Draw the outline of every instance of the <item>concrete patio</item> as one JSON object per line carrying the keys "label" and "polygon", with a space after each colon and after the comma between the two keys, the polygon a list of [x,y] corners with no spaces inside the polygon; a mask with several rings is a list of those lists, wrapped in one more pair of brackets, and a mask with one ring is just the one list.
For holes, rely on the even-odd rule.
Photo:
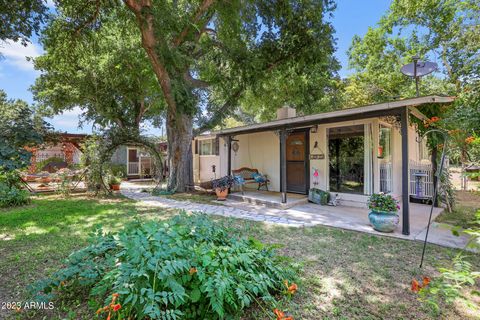
{"label": "concrete patio", "polygon": [[[401,217],[399,225],[393,233],[383,233],[375,231],[368,222],[368,208],[362,208],[343,206],[323,206],[307,202],[305,196],[290,197],[292,201],[299,203],[290,208],[282,208],[267,206],[268,201],[280,201],[277,195],[268,192],[248,191],[256,194],[254,200],[248,199],[243,199],[230,195],[228,200],[223,202],[212,201],[212,204],[199,203],[169,199],[161,196],[153,196],[148,192],[143,191],[153,188],[154,184],[142,182],[129,182],[122,182],[121,193],[126,197],[140,201],[150,206],[182,209],[193,212],[197,211],[209,214],[262,222],[293,227],[310,227],[318,225],[322,225],[382,236],[394,237],[409,240],[423,241],[424,239],[430,210],[430,206],[412,203],[410,205],[410,235],[402,235],[401,230]],[[463,234],[458,237],[453,235],[448,225],[433,222],[430,228],[428,242],[447,247],[458,248],[464,248],[469,239],[468,235]],[[442,212],[443,208],[434,208],[432,221]],[[245,191],[244,198],[249,194]]]}

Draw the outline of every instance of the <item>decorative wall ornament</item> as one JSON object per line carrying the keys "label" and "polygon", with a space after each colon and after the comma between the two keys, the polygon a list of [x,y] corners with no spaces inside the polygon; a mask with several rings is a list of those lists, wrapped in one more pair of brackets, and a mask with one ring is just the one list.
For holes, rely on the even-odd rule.
{"label": "decorative wall ornament", "polygon": [[236,141],[232,143],[232,149],[235,153],[236,154],[238,152],[239,148],[240,147],[238,142]]}
{"label": "decorative wall ornament", "polygon": [[314,146],[311,151],[310,154],[310,159],[313,160],[318,160],[325,159],[325,155],[323,151],[319,146],[318,143],[318,141],[315,141]]}

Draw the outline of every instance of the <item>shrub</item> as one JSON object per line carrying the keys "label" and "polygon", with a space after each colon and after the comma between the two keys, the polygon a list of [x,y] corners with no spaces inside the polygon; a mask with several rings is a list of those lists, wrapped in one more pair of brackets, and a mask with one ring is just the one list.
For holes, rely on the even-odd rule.
{"label": "shrub", "polygon": [[4,208],[9,207],[19,206],[27,204],[30,202],[29,196],[29,192],[25,190],[22,190],[16,187],[10,187],[4,183],[0,183],[0,207]]}
{"label": "shrub", "polygon": [[233,236],[231,231],[222,224],[214,222],[205,215],[196,214],[190,217],[183,213],[166,221],[135,222],[128,225],[121,231],[115,234],[104,234],[101,229],[96,230],[89,246],[72,254],[66,262],[66,266],[58,271],[50,278],[35,284],[32,288],[37,300],[42,298],[50,300],[60,287],[64,290],[86,289],[96,302],[100,312],[112,304],[112,294],[121,306],[118,314],[124,318],[145,319],[238,319],[244,309],[256,301],[273,302],[275,293],[284,292],[285,280],[291,280],[295,274],[293,269],[285,265],[285,258],[276,255],[272,247],[268,247],[253,239],[240,238]]}
{"label": "shrub", "polygon": [[17,172],[13,171],[8,172],[4,172],[0,171],[0,207],[3,208],[8,207],[19,206],[27,204],[30,202],[29,196],[29,192],[21,189],[20,177]]}
{"label": "shrub", "polygon": [[111,164],[110,167],[111,172],[114,176],[122,179],[127,177],[127,169],[125,164]]}

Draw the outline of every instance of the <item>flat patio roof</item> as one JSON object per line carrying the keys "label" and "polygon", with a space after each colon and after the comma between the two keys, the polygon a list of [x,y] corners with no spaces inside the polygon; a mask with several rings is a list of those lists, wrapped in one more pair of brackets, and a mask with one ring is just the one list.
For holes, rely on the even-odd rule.
{"label": "flat patio roof", "polygon": [[456,97],[432,95],[412,98],[364,106],[348,108],[335,111],[295,117],[243,126],[216,131],[209,134],[214,135],[224,136],[274,130],[282,128],[290,128],[324,123],[345,121],[353,119],[362,119],[372,117],[394,115],[399,114],[404,108],[413,107],[417,107],[423,105],[435,103],[450,103],[454,101]]}

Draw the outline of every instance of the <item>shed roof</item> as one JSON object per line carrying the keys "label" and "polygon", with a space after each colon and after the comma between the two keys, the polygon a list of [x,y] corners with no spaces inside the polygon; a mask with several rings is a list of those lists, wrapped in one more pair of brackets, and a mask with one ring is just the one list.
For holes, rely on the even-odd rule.
{"label": "shed roof", "polygon": [[222,136],[232,135],[274,130],[282,128],[292,128],[330,122],[336,122],[345,121],[351,119],[362,119],[371,117],[392,115],[397,114],[404,108],[415,107],[428,104],[437,103],[449,103],[454,101],[456,97],[433,95],[418,97],[392,101],[388,102],[344,109],[328,112],[295,117],[255,124],[225,129],[210,133]]}

